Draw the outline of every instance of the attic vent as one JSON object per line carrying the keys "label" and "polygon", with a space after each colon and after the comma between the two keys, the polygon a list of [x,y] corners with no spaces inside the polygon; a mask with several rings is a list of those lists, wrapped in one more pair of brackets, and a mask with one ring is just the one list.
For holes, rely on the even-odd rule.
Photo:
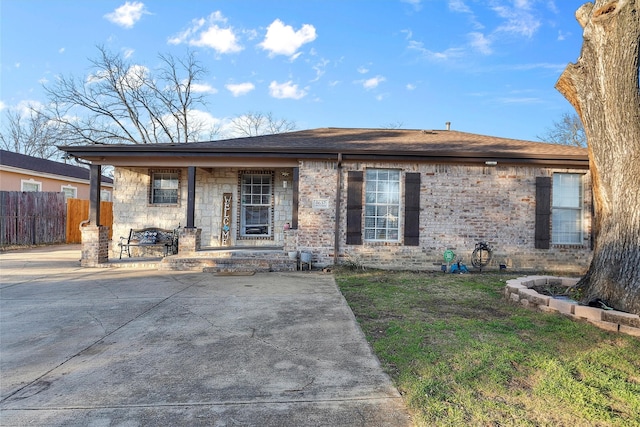
{"label": "attic vent", "polygon": [[422,134],[435,134],[437,133],[432,130],[422,130]]}

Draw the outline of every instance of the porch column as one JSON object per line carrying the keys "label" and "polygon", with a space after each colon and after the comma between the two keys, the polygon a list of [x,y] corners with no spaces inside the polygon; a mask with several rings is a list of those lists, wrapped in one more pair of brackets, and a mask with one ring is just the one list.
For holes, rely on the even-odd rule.
{"label": "porch column", "polygon": [[195,198],[196,174],[196,168],[193,166],[188,166],[188,174],[187,209],[187,219],[186,228],[190,229],[194,228]]}
{"label": "porch column", "polygon": [[92,226],[100,226],[100,204],[101,182],[101,165],[91,164],[90,167],[90,191],[89,214],[89,221]]}
{"label": "porch column", "polygon": [[90,189],[89,212],[89,219],[80,225],[81,233],[81,266],[86,267],[91,267],[108,262],[109,232],[109,227],[100,225],[100,204],[101,182],[101,165],[90,164]]}
{"label": "porch column", "polygon": [[187,209],[187,219],[185,228],[181,229],[178,242],[178,253],[180,254],[191,253],[199,251],[201,247],[201,232],[202,230],[195,227],[195,198],[196,176],[196,168],[193,166],[188,166]]}

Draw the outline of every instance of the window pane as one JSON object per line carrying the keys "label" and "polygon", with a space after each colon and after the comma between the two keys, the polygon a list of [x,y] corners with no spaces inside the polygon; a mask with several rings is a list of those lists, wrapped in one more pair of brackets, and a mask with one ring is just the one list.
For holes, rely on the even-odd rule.
{"label": "window pane", "polygon": [[254,235],[270,235],[270,230],[272,210],[271,206],[272,200],[272,178],[271,174],[244,174],[241,179],[242,185],[242,190],[241,201],[242,199],[241,214],[242,222],[241,226],[243,235],[249,236]]}
{"label": "window pane", "polygon": [[582,236],[581,229],[581,211],[577,210],[561,209],[553,209],[553,219],[552,226],[553,242],[560,244],[580,244]]}
{"label": "window pane", "polygon": [[174,204],[178,203],[179,174],[176,172],[157,172],[152,174],[152,193],[151,202],[159,204]]}
{"label": "window pane", "polygon": [[364,233],[365,239],[372,240],[381,240],[386,241],[393,240],[397,241],[399,237],[399,225],[398,216],[400,200],[400,172],[393,170],[384,170],[368,169],[365,175],[366,179],[365,188],[365,214]]}
{"label": "window pane", "polygon": [[577,174],[554,174],[553,181],[553,207],[565,207],[580,208],[582,199],[581,184],[581,175]]}
{"label": "window pane", "polygon": [[22,185],[22,191],[27,192],[35,192],[40,191],[40,185],[39,183],[35,183],[23,182]]}
{"label": "window pane", "polygon": [[582,219],[583,215],[582,206],[582,174],[554,174],[552,195],[553,199],[552,220],[552,242],[556,244],[582,244]]}

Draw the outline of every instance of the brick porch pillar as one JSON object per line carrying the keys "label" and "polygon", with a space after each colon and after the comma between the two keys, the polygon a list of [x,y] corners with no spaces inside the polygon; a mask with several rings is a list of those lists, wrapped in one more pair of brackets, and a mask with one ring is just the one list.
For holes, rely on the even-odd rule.
{"label": "brick porch pillar", "polygon": [[86,267],[94,267],[108,262],[109,232],[109,226],[104,226],[87,225],[80,227],[81,231],[81,239],[82,243],[81,250],[81,266]]}
{"label": "brick porch pillar", "polygon": [[200,250],[201,246],[201,229],[197,228],[181,228],[178,243],[178,254],[183,254],[196,252]]}

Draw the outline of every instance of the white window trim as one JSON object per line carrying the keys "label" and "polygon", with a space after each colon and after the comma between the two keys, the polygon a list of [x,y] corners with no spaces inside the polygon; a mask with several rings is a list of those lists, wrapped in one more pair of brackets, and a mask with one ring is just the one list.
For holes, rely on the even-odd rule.
{"label": "white window trim", "polygon": [[[552,181],[552,193],[551,208],[552,212],[551,221],[552,226],[551,233],[551,244],[560,246],[567,245],[579,246],[584,244],[584,218],[585,214],[584,203],[584,174],[576,173],[554,173],[554,177],[557,175],[575,175],[579,177],[579,206],[577,207],[555,206],[556,200],[553,190],[554,186]],[[579,241],[575,242],[559,241],[555,239],[556,235],[553,230],[554,218],[553,212],[556,210],[579,212]]]}
{"label": "white window trim", "polygon": [[[65,193],[65,198],[77,198],[78,194],[78,188],[70,185],[62,185],[61,188],[61,192]],[[66,196],[65,190],[73,190],[74,194],[73,196]]]}
{"label": "white window trim", "polygon": [[[376,170],[381,171],[398,172],[398,204],[397,202],[398,216],[396,219],[397,223],[397,239],[387,238],[385,239],[367,238],[366,233],[367,228],[366,225],[366,217],[367,205],[369,205],[366,200],[367,196],[367,170],[365,170],[364,177],[364,187],[363,195],[364,199],[363,208],[363,223],[362,227],[363,239],[366,242],[376,243],[378,242],[397,243],[401,242],[402,237],[401,233],[402,227],[402,211],[403,207],[402,194],[402,177],[403,175],[401,171],[397,169],[375,168],[370,168],[369,171]],[[387,203],[386,206],[394,206],[390,203]]]}
{"label": "white window trim", "polygon": [[[150,169],[149,172],[149,177],[148,202],[149,206],[179,206],[181,197],[180,191],[181,187],[181,171],[178,169]],[[164,203],[154,202],[153,198],[154,194],[154,175],[157,174],[177,174],[177,191],[176,202]]]}
{"label": "white window trim", "polygon": [[[275,178],[273,171],[255,171],[247,170],[240,173],[239,178],[240,188],[239,186],[240,195],[239,199],[240,205],[239,213],[240,217],[239,237],[243,239],[272,239],[274,234],[273,229],[274,201]],[[247,175],[260,175],[269,176],[270,182],[270,202],[268,206],[269,212],[268,225],[267,223],[268,230],[268,234],[249,234],[245,232],[246,228],[244,217],[244,210],[246,206],[266,206],[268,205],[260,205],[246,204],[243,202],[244,190],[244,177]]]}
{"label": "white window trim", "polygon": [[28,180],[22,179],[21,182],[21,191],[32,191],[34,190],[25,190],[24,185],[25,187],[25,184],[33,185],[37,185],[38,189],[34,191],[39,192],[42,191],[42,182],[38,181],[36,181],[32,178]]}
{"label": "white window trim", "polygon": [[103,189],[101,189],[101,195],[100,197],[101,201],[105,201],[110,202],[112,201],[112,195],[111,191]]}

